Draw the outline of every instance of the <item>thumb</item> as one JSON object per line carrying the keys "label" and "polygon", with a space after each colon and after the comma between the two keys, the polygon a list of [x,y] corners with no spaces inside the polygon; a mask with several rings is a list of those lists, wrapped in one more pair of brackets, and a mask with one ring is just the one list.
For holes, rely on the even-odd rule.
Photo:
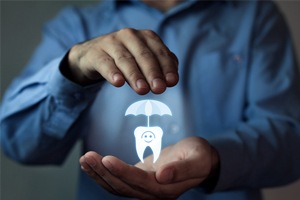
{"label": "thumb", "polygon": [[162,184],[166,184],[184,181],[191,179],[197,179],[201,182],[206,178],[209,173],[210,169],[210,167],[207,169],[202,168],[194,162],[196,161],[194,160],[179,160],[181,161],[176,161],[163,166],[157,170],[156,174],[156,178],[158,182]]}

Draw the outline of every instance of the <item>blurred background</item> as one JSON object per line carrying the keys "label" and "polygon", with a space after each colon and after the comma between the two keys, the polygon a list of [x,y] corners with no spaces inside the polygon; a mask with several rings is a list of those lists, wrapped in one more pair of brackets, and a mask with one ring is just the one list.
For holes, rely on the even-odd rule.
{"label": "blurred background", "polygon": [[[72,4],[73,5],[83,6],[89,4],[97,3],[99,1],[78,1],[74,0],[62,1],[51,1],[39,0],[31,1],[25,0],[21,1],[9,0],[1,0],[0,9],[1,7],[1,53],[0,57],[1,63],[1,86],[0,99],[9,84],[27,62],[31,55],[34,49],[38,44],[41,38],[41,29],[44,23],[55,16],[64,6]],[[77,144],[69,157],[66,161],[63,166],[59,167],[52,166],[36,167],[21,166],[6,158],[0,149],[0,172],[1,170],[0,179],[0,200],[65,200],[76,199],[77,176],[79,168],[78,159],[80,155],[80,144]],[[299,24],[300,18],[300,1],[276,1],[285,16],[290,28],[297,52],[298,61],[300,61],[300,28]],[[300,181],[287,186],[276,188],[269,188],[264,190],[264,196],[266,200],[298,200],[300,196]]]}

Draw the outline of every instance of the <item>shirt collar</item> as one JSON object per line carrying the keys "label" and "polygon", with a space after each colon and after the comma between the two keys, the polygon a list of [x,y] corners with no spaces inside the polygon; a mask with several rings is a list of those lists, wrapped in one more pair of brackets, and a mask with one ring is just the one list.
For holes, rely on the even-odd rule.
{"label": "shirt collar", "polygon": [[[116,9],[119,7],[117,6],[121,6],[125,4],[134,3],[141,3],[143,4],[142,0],[112,0],[113,1],[109,1],[111,8]],[[170,10],[170,11],[174,12],[171,10],[181,10],[186,8],[193,4],[197,3],[198,2],[200,1],[198,0],[184,0],[184,1],[180,3],[176,6]]]}
{"label": "shirt collar", "polygon": [[[211,1],[203,0],[183,0],[183,1],[165,13],[163,13],[158,10],[157,9],[157,13],[165,17],[169,17],[175,15],[180,12],[188,9],[195,6],[199,5],[199,8],[203,7],[203,5],[205,5],[218,2],[219,3],[223,3],[223,4],[231,2],[231,3],[235,1],[227,0],[219,0],[221,1],[215,0],[209,0]],[[150,8],[152,7],[148,6],[142,2],[141,1],[143,0],[108,0],[106,1],[108,7],[107,8],[112,10],[113,11],[117,12],[118,8],[123,7],[121,6],[127,5],[131,3],[136,5],[143,6]]]}
{"label": "shirt collar", "polygon": [[[217,2],[214,0],[209,1],[205,0],[183,0],[183,1],[173,8],[167,13],[171,14],[169,13],[175,13],[180,11],[186,9],[195,4],[204,3],[204,2],[207,3],[212,2],[210,3]],[[115,10],[120,6],[125,5],[123,4],[136,3],[143,3],[142,0],[110,0],[105,2],[107,2],[110,4],[110,8]],[[227,3],[233,1],[227,0],[221,0],[220,2]],[[220,1],[217,1],[218,2]]]}

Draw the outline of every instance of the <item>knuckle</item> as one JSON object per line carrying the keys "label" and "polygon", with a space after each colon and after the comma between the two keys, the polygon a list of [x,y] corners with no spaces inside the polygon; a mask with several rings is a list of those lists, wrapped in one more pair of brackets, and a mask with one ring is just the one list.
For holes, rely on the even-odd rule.
{"label": "knuckle", "polygon": [[153,53],[149,50],[147,49],[143,49],[139,52],[139,56],[143,58],[147,58],[145,59],[149,58],[152,58],[153,57]]}
{"label": "knuckle", "polygon": [[105,177],[107,174],[107,173],[104,169],[98,168],[93,169],[95,170],[95,176],[97,176],[97,175],[101,177]]}
{"label": "knuckle", "polygon": [[109,56],[99,56],[98,58],[98,62],[99,64],[104,63],[104,64],[113,62],[113,59]]}
{"label": "knuckle", "polygon": [[128,73],[128,80],[133,81],[138,80],[139,76],[140,76],[138,72],[135,70],[130,70]]}
{"label": "knuckle", "polygon": [[107,34],[99,37],[98,39],[97,37],[98,42],[100,41],[105,44],[113,43],[114,42],[116,38],[115,33],[110,33],[112,34]]}
{"label": "knuckle", "polygon": [[152,66],[148,67],[147,71],[147,75],[149,78],[150,79],[160,78],[163,79],[163,75],[161,70],[156,67]]}
{"label": "knuckle", "polygon": [[143,30],[143,34],[150,38],[157,40],[160,40],[159,36],[153,31],[151,30],[146,29],[148,30]]}
{"label": "knuckle", "polygon": [[76,56],[77,54],[81,55],[83,52],[81,47],[85,44],[75,44],[74,47],[73,45],[71,49],[69,54],[72,58],[72,54],[73,56],[76,52]]}
{"label": "knuckle", "polygon": [[124,50],[117,50],[113,53],[116,55],[116,60],[121,60],[119,61],[126,60],[130,60],[134,59],[133,55],[129,52]]}
{"label": "knuckle", "polygon": [[136,35],[137,31],[136,29],[130,28],[122,28],[124,29],[120,29],[118,32],[119,34],[124,35],[131,36]]}
{"label": "knuckle", "polygon": [[157,55],[159,56],[166,57],[170,57],[171,58],[172,57],[171,52],[167,49],[162,47],[157,50]]}

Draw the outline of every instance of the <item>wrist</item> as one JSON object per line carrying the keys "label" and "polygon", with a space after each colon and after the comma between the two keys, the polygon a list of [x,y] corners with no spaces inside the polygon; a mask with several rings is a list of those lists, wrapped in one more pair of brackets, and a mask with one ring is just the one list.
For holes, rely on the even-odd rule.
{"label": "wrist", "polygon": [[212,192],[217,184],[219,178],[220,170],[220,162],[219,155],[217,151],[214,147],[211,146],[211,169],[209,174],[205,180],[201,183],[201,185],[206,191],[211,192]]}
{"label": "wrist", "polygon": [[101,78],[97,78],[93,79],[88,78],[80,69],[74,60],[75,60],[73,50],[73,49],[77,47],[74,46],[68,51],[62,60],[61,64],[60,65],[60,70],[63,76],[70,80],[71,81],[82,86],[85,86],[93,84],[98,82],[101,81]]}

